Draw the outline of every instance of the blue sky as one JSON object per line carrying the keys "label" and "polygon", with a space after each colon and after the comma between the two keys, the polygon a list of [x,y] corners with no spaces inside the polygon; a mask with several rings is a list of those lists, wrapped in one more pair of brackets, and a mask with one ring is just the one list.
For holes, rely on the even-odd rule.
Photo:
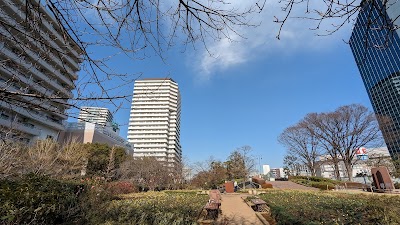
{"label": "blue sky", "polygon": [[[233,35],[234,43],[224,39],[219,42],[207,41],[211,55],[199,45],[195,50],[190,47],[183,51],[184,47],[178,45],[166,52],[164,63],[158,56],[152,55],[143,60],[133,60],[121,57],[111,62],[111,66],[121,73],[143,73],[142,78],[169,76],[178,82],[182,98],[181,127],[181,143],[184,156],[192,163],[205,160],[211,156],[222,161],[237,147],[248,145],[253,148],[252,156],[262,157],[261,163],[281,168],[285,149],[277,143],[277,137],[285,128],[294,124],[311,112],[325,112],[334,110],[338,107],[346,104],[359,103],[371,108],[369,100],[349,47],[343,40],[348,40],[351,32],[351,24],[346,25],[338,32],[331,36],[321,37],[316,36],[314,31],[307,29],[312,25],[309,21],[299,20],[291,20],[284,29],[280,40],[275,39],[279,26],[272,22],[278,6],[271,4],[262,13],[254,16],[253,20],[261,22],[260,26],[253,28],[242,27],[238,29],[247,39],[242,39]],[[130,106],[130,102],[125,102],[123,107],[116,112],[115,119],[121,126],[121,136],[126,137]],[[129,84],[120,92],[131,93],[133,89],[133,84]]]}

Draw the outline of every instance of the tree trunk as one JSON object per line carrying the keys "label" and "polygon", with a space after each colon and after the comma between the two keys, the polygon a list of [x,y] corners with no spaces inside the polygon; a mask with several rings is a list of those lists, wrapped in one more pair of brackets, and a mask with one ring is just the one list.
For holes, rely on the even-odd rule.
{"label": "tree trunk", "polygon": [[340,175],[340,173],[338,163],[339,162],[335,161],[333,162],[334,166],[334,175],[336,180],[341,180]]}
{"label": "tree trunk", "polygon": [[344,161],[345,166],[347,175],[349,180],[349,181],[353,181],[352,166],[351,162],[348,162]]}

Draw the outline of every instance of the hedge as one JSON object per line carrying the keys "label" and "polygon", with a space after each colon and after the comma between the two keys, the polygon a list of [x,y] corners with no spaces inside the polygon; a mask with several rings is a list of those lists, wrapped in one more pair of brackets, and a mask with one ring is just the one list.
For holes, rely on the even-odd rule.
{"label": "hedge", "polygon": [[80,194],[83,189],[83,185],[79,185],[75,183],[61,181],[38,175],[29,174],[22,178],[15,180],[0,180],[0,224],[61,224],[67,221],[72,222],[81,220],[81,213],[79,200]]}

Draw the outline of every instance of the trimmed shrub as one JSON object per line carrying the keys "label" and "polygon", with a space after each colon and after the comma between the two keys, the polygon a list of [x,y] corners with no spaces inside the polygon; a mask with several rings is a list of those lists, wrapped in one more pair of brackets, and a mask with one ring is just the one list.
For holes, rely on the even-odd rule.
{"label": "trimmed shrub", "polygon": [[366,185],[361,183],[355,182],[344,182],[346,183],[341,186],[345,186],[349,189],[363,189],[365,186]]}
{"label": "trimmed shrub", "polygon": [[177,192],[170,191],[166,192],[155,192],[137,193],[124,195],[122,200],[115,200],[107,203],[107,207],[101,210],[95,211],[96,216],[91,217],[90,224],[141,224],[145,225],[147,224],[168,225],[172,224],[177,225],[195,224],[198,216],[209,198],[207,195],[197,195],[196,192]]}
{"label": "trimmed shrub", "polygon": [[400,183],[397,182],[395,183],[394,184],[395,189],[400,189]]}
{"label": "trimmed shrub", "polygon": [[107,189],[112,195],[129,194],[127,193],[137,192],[136,188],[135,187],[131,182],[125,181],[115,181],[117,182],[112,182],[107,184]]}
{"label": "trimmed shrub", "polygon": [[400,224],[400,196],[390,195],[376,195],[354,194],[348,194],[332,192],[314,192],[272,190],[260,195],[270,208],[272,213],[278,224],[337,224],[344,224],[348,225],[357,224]]}
{"label": "trimmed shrub", "polygon": [[264,189],[270,188],[273,188],[273,185],[269,183],[265,183],[260,186]]}
{"label": "trimmed shrub", "polygon": [[81,210],[80,211],[79,196],[83,189],[83,185],[76,185],[78,184],[48,178],[48,177],[30,174],[21,179],[15,180],[4,180],[0,181],[0,224],[61,224],[67,222],[73,223],[80,220]]}
{"label": "trimmed shrub", "polygon": [[312,187],[319,188],[317,189],[324,190],[330,190],[335,189],[335,187],[332,183],[324,182],[311,182],[308,184]]}

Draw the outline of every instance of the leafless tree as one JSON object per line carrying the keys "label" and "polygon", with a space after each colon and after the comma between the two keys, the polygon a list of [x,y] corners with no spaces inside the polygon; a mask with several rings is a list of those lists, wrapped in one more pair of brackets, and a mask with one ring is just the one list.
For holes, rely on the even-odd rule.
{"label": "leafless tree", "polygon": [[58,143],[51,140],[47,139],[45,140],[41,140],[36,142],[35,144],[28,148],[27,152],[25,155],[25,165],[26,173],[31,173],[45,175],[52,175],[58,173],[57,162],[61,156],[61,152]]}
{"label": "leafless tree", "polygon": [[84,144],[77,141],[73,139],[61,146],[61,155],[58,161],[58,165],[61,169],[61,173],[60,176],[69,177],[78,177],[86,175],[86,169],[88,164],[89,156],[89,152]]}
{"label": "leafless tree", "polygon": [[[250,155],[252,150],[251,146],[246,145],[241,147],[240,147],[233,151],[230,155],[225,163],[227,166],[228,177],[233,178],[244,178],[244,182],[246,181],[248,177],[256,168],[256,163],[253,156]],[[243,187],[245,187],[245,185],[243,182]]]}
{"label": "leafless tree", "polygon": [[286,167],[287,167],[289,174],[288,174],[289,176],[292,175],[298,176],[300,174],[300,170],[301,162],[296,155],[295,155],[291,152],[287,152],[287,153],[284,157],[283,162]]}
{"label": "leafless tree", "polygon": [[23,167],[20,158],[23,154],[25,152],[26,148],[19,143],[2,141],[4,142],[0,142],[0,179],[5,178],[12,176],[17,175],[19,170]]}
{"label": "leafless tree", "polygon": [[[244,9],[236,9],[229,0],[186,1],[180,0],[171,1],[149,0],[112,0],[104,1],[74,0],[70,1],[60,0],[48,0],[44,1],[28,0],[19,0],[11,1],[1,0],[0,5],[3,10],[0,14],[0,51],[13,50],[14,58],[0,57],[0,70],[11,75],[2,80],[0,87],[0,100],[3,107],[25,111],[50,112],[65,115],[67,108],[78,108],[82,105],[99,105],[110,104],[117,110],[130,100],[132,91],[123,91],[125,87],[131,87],[133,82],[141,76],[141,72],[125,74],[112,67],[110,63],[117,57],[122,56],[132,60],[142,60],[151,55],[156,54],[164,60],[163,55],[169,49],[178,41],[186,45],[190,44],[194,47],[196,42],[201,42],[207,48],[206,41],[228,38],[241,26],[253,26],[249,21],[249,16],[253,13],[262,10],[258,7],[264,0],[255,0],[251,7]],[[74,89],[74,97],[60,91],[50,92],[40,87],[45,85],[48,80],[29,79],[30,75],[28,71],[32,69],[40,69],[37,65],[43,61],[56,60],[60,62],[54,71],[38,71],[46,75],[49,80],[58,79],[55,70],[62,74],[73,74],[78,68],[72,69],[68,58],[71,54],[68,49],[76,45],[75,49],[81,57],[81,73],[77,81],[72,78],[68,81]],[[53,45],[51,40],[64,43],[60,46]],[[26,68],[19,63],[25,59],[28,63]],[[19,9],[22,13],[6,14]],[[54,29],[58,34],[45,31],[47,29]],[[27,79],[21,78],[20,74],[27,74]],[[68,114],[71,118],[78,115]]]}
{"label": "leafless tree", "polygon": [[315,27],[310,27],[311,30],[317,30],[324,29],[324,23],[328,23],[330,28],[323,30],[321,35],[329,35],[334,33],[343,27],[347,23],[354,23],[355,19],[359,12],[364,11],[366,14],[367,19],[365,24],[361,24],[365,27],[365,31],[372,30],[383,29],[392,34],[398,27],[392,23],[397,20],[398,17],[390,19],[385,15],[387,9],[389,9],[398,1],[378,0],[349,0],[351,1],[337,0],[316,1],[304,0],[283,0],[279,2],[282,4],[282,11],[286,13],[283,18],[275,17],[275,22],[280,24],[280,28],[277,37],[279,39],[283,28],[290,18],[316,21]]}
{"label": "leafless tree", "polygon": [[316,136],[327,152],[331,157],[335,167],[336,173],[338,173],[337,168],[338,161],[343,161],[349,180],[352,180],[352,169],[353,165],[356,160],[355,156],[357,149],[364,146],[375,147],[382,145],[383,143],[382,135],[375,115],[362,105],[354,104],[340,107],[332,113],[310,114],[306,116],[303,122],[306,124],[312,134]]}
{"label": "leafless tree", "polygon": [[355,24],[356,18],[359,13],[365,14],[365,19],[357,24],[357,29],[362,29],[363,33],[363,38],[365,49],[372,48],[380,48],[387,47],[391,42],[393,35],[398,28],[398,15],[394,18],[389,18],[386,13],[398,0],[330,0],[321,1],[299,0],[281,0],[284,16],[279,18],[275,16],[275,22],[281,25],[276,38],[280,39],[281,33],[284,26],[291,19],[301,19],[314,21],[315,25],[309,29],[319,32],[318,33],[319,36],[331,35],[339,30],[348,23]]}
{"label": "leafless tree", "polygon": [[325,158],[325,160],[332,164],[334,169],[334,175],[336,179],[340,180],[340,174],[339,165],[340,159],[338,151],[339,145],[340,140],[339,139],[338,133],[331,125],[335,123],[330,121],[333,119],[326,113],[311,113],[306,115],[302,122],[302,126],[306,128],[309,132],[313,136],[317,137],[319,145],[321,149],[321,153],[324,153],[330,156]]}
{"label": "leafless tree", "polygon": [[285,129],[278,138],[278,140],[282,145],[286,147],[289,155],[297,156],[300,161],[301,161],[303,165],[306,165],[312,176],[316,176],[316,171],[318,168],[318,157],[321,155],[320,150],[318,147],[318,140],[316,136],[309,131],[306,127],[302,127],[301,123],[294,126]]}
{"label": "leafless tree", "polygon": [[381,153],[368,153],[368,161],[367,159],[365,163],[370,167],[378,167],[382,166],[387,167],[389,171],[392,176],[398,176],[394,163],[395,163],[391,157],[383,154]]}
{"label": "leafless tree", "polygon": [[147,188],[150,190],[154,190],[157,188],[166,188],[171,181],[170,173],[166,165],[159,161],[154,157],[145,157],[141,158],[132,158],[123,162],[120,168],[121,179],[131,180],[137,185],[143,188]]}

